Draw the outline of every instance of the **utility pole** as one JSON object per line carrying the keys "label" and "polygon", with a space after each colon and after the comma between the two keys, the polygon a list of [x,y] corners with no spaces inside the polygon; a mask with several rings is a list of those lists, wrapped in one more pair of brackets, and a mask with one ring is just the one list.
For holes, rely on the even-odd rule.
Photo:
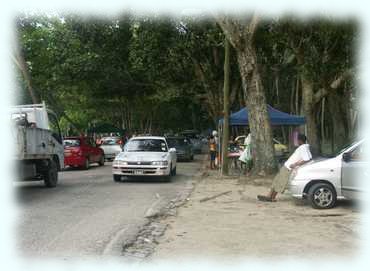
{"label": "utility pole", "polygon": [[225,49],[224,72],[224,84],[223,88],[224,96],[224,110],[223,108],[224,115],[223,124],[222,145],[222,175],[228,175],[228,155],[229,133],[229,107],[230,79],[230,45],[228,40],[225,36]]}

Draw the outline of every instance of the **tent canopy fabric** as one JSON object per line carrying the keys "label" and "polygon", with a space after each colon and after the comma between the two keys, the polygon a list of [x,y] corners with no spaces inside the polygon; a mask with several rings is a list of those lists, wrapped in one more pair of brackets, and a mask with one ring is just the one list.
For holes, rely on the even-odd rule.
{"label": "tent canopy fabric", "polygon": [[[278,110],[269,105],[267,105],[268,109],[268,114],[270,119],[271,125],[300,125],[305,124],[306,121],[304,116],[292,115]],[[248,113],[248,109],[246,108],[242,108],[242,109],[230,115],[229,120],[229,125],[232,126],[246,126],[249,124]],[[219,124],[223,124],[223,118],[219,120]]]}

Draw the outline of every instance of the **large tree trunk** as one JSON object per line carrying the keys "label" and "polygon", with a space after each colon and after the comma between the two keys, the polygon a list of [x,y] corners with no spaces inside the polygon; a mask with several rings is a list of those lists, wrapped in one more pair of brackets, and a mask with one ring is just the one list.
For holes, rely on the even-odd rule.
{"label": "large tree trunk", "polygon": [[314,156],[320,154],[320,145],[318,135],[318,128],[317,123],[315,117],[315,104],[313,98],[313,82],[306,77],[303,72],[301,74],[302,96],[302,111],[306,118],[307,136],[308,143],[310,144],[311,151]]}
{"label": "large tree trunk", "polygon": [[335,135],[333,138],[334,151],[338,151],[339,149],[343,148],[344,145],[348,143],[349,139],[348,132],[347,113],[344,108],[342,108],[343,101],[338,93],[331,93],[328,97],[327,102],[328,100],[328,105],[332,121],[333,128],[332,131]]}
{"label": "large tree trunk", "polygon": [[254,157],[254,165],[253,170],[255,174],[263,175],[275,172],[276,168],[276,163],[274,157],[274,151],[272,139],[272,132],[268,115],[265,93],[261,80],[257,59],[257,55],[255,50],[254,37],[259,20],[259,16],[254,13],[248,21],[223,16],[217,18],[218,23],[236,51],[239,68],[242,80],[243,90],[246,97],[246,105],[249,111],[249,123],[252,139],[252,145]]}
{"label": "large tree trunk", "polygon": [[225,51],[224,74],[224,98],[223,96],[224,110],[223,134],[222,143],[222,174],[224,175],[228,175],[228,156],[229,134],[229,110],[230,82],[230,47],[229,43],[227,39],[225,39]]}
{"label": "large tree trunk", "polygon": [[[246,103],[249,113],[248,117],[252,140],[252,146],[254,157],[254,166],[253,170],[256,174],[263,175],[273,173],[276,169],[276,163],[274,157],[274,150],[272,142],[272,133],[267,108],[266,99],[257,64],[256,54],[253,47],[248,50],[242,51],[237,50],[237,57],[243,85],[244,92],[246,93]],[[250,65],[254,66],[252,70]]]}

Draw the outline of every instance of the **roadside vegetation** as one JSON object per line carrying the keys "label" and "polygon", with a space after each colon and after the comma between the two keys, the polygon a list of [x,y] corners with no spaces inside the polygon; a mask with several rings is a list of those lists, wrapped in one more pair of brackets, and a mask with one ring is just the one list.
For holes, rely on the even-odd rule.
{"label": "roadside vegetation", "polygon": [[230,42],[229,105],[233,112],[246,105],[250,111],[250,128],[257,146],[256,151],[255,169],[261,173],[272,172],[276,167],[273,158],[272,134],[274,130],[287,139],[288,128],[271,127],[267,115],[267,104],[286,112],[305,116],[307,123],[307,136],[315,153],[332,154],[355,137],[357,118],[356,101],[358,94],[355,78],[357,42],[359,38],[357,24],[350,19],[314,18],[304,21],[292,17],[269,19],[264,19],[252,14],[234,17],[220,15],[201,18],[180,17],[176,18],[135,16],[126,12],[116,18],[84,17],[69,14],[47,15],[20,14],[16,21],[19,46],[14,51],[13,57],[19,87],[16,91],[17,103],[38,103],[43,100],[59,115],[64,133],[71,134],[86,130],[96,123],[107,122],[126,130],[147,133],[177,132],[186,129],[206,130],[215,128],[224,111],[224,79],[225,39]]}

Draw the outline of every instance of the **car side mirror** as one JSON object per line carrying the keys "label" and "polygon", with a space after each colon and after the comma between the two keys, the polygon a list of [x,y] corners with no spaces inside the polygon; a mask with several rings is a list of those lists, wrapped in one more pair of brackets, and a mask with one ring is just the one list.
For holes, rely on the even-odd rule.
{"label": "car side mirror", "polygon": [[172,153],[176,152],[176,149],[175,148],[171,148],[170,147],[169,152]]}
{"label": "car side mirror", "polygon": [[351,160],[351,153],[347,152],[348,153],[343,153],[342,158],[343,161],[346,162],[350,162]]}

